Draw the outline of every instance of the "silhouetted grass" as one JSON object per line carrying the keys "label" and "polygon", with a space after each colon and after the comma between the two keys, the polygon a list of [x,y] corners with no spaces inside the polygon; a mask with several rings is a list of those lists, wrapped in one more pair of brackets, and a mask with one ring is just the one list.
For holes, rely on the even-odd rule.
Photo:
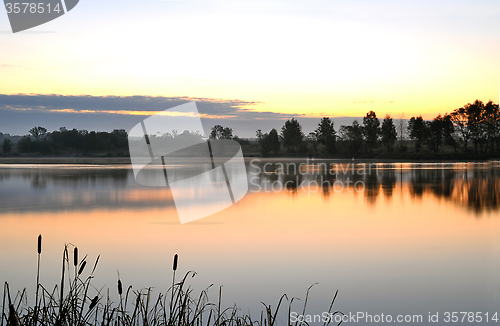
{"label": "silhouetted grass", "polygon": [[[118,325],[129,326],[133,325],[156,326],[164,325],[195,326],[238,326],[242,325],[272,326],[278,324],[292,326],[307,325],[301,322],[290,323],[291,306],[296,297],[289,300],[286,295],[282,295],[274,311],[270,305],[263,304],[265,308],[260,314],[260,319],[254,319],[248,314],[239,314],[237,306],[226,308],[221,307],[221,288],[216,302],[210,302],[208,294],[211,285],[196,296],[187,282],[189,277],[193,277],[197,274],[191,271],[187,272],[182,279],[176,282],[175,275],[178,265],[178,255],[174,255],[172,285],[165,293],[154,296],[150,288],[136,291],[130,285],[124,294],[122,283],[118,273],[118,285],[119,303],[113,303],[110,298],[110,290],[97,289],[91,283],[100,257],[95,261],[89,276],[85,278],[80,278],[87,265],[87,255],[82,260],[78,260],[78,249],[72,245],[66,245],[63,252],[61,282],[50,291],[39,282],[39,273],[41,250],[41,236],[38,237],[38,245],[37,286],[33,308],[28,303],[28,295],[26,289],[17,293],[15,297],[11,296],[9,284],[5,281],[3,292],[1,326],[14,326],[21,325],[38,326],[53,325],[60,326],[65,325],[72,326],[99,325],[103,326]],[[277,322],[277,317],[284,300],[288,302],[288,320]],[[306,312],[307,300],[311,286],[307,291],[302,313]],[[73,264],[70,264],[69,253],[71,247],[73,247]],[[91,288],[98,294],[90,298],[89,292]],[[338,291],[332,301],[328,313],[332,310]],[[75,272],[72,277],[71,268]]]}

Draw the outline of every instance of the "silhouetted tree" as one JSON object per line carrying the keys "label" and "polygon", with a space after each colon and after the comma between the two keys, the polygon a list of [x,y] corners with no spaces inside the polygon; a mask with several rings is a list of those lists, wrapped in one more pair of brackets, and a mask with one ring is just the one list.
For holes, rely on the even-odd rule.
{"label": "silhouetted tree", "polygon": [[[128,133],[123,129],[114,129],[110,135],[111,139],[111,143],[113,144],[115,148],[126,148],[128,145]],[[85,130],[81,130],[80,133],[85,136],[89,133]]]}
{"label": "silhouetted tree", "polygon": [[466,152],[468,143],[471,138],[471,134],[470,130],[468,126],[468,111],[463,107],[454,110],[450,115],[452,121],[458,133],[460,139],[463,145],[463,151]]}
{"label": "silhouetted tree", "polygon": [[381,128],[381,134],[383,145],[384,143],[386,147],[389,152],[392,152],[394,144],[395,143],[397,139],[397,135],[396,128],[393,122],[393,119],[388,115],[387,114],[385,118],[383,121]]}
{"label": "silhouetted tree", "polygon": [[257,135],[259,139],[259,142],[261,146],[261,152],[263,156],[268,156],[271,154],[275,155],[275,156],[279,154],[281,144],[280,143],[279,136],[276,129],[273,128],[269,133],[261,134],[263,133],[259,130],[257,131]]}
{"label": "silhouetted tree", "polygon": [[278,156],[281,145],[279,138],[279,136],[277,130],[273,128],[270,132],[268,137],[271,151],[276,155]]}
{"label": "silhouetted tree", "polygon": [[233,137],[233,131],[232,129],[228,127],[224,127],[220,125],[215,125],[212,129],[210,134],[210,138],[213,139],[232,139]]}
{"label": "silhouetted tree", "polygon": [[363,142],[363,128],[356,119],[351,126],[342,125],[339,130],[340,137],[346,150],[347,154],[352,155],[356,153],[361,149]]}
{"label": "silhouetted tree", "polygon": [[437,152],[441,149],[443,145],[449,145],[454,147],[456,152],[456,145],[455,141],[453,137],[454,131],[454,127],[450,115],[446,114],[443,116],[439,115],[429,122],[425,122],[426,132],[426,140],[429,147],[432,151]]}
{"label": "silhouetted tree", "polygon": [[404,133],[405,133],[406,120],[404,118],[404,114],[401,114],[400,119],[398,119],[397,126],[398,136],[399,134],[400,149],[402,152],[403,148],[403,142],[405,137]]}
{"label": "silhouetted tree", "polygon": [[495,151],[495,143],[496,145],[496,150],[500,152],[500,111],[499,104],[496,104],[490,101],[484,106],[485,114],[485,121],[487,128],[488,139],[490,142],[490,150],[491,152]]}
{"label": "silhouetted tree", "polygon": [[[318,151],[318,140],[315,131],[311,131],[305,138],[305,142],[302,147],[300,151],[307,154],[316,155]],[[313,146],[312,147],[311,149],[309,145]]]}
{"label": "silhouetted tree", "polygon": [[439,151],[444,139],[443,118],[440,114],[433,120],[424,124],[427,130],[427,143],[430,149],[435,152]]}
{"label": "silhouetted tree", "polygon": [[408,125],[409,135],[415,142],[416,151],[419,152],[423,142],[424,142],[426,134],[426,128],[425,123],[421,115],[418,117],[412,117],[409,122]]}
{"label": "silhouetted tree", "polygon": [[304,136],[301,125],[299,123],[296,119],[292,118],[291,120],[286,121],[284,126],[283,126],[281,131],[281,135],[283,142],[283,146],[291,152],[297,152],[301,145],[303,140]]}
{"label": "silhouetted tree", "polygon": [[444,144],[453,147],[455,152],[457,151],[457,144],[454,137],[455,131],[454,125],[450,114],[446,114],[441,118],[441,122],[442,134],[444,140]]}
{"label": "silhouetted tree", "polygon": [[334,128],[334,124],[329,117],[323,117],[320,122],[315,132],[316,139],[318,143],[325,145],[327,153],[332,154],[335,152],[336,146],[336,132]]}
{"label": "silhouetted tree", "polygon": [[372,149],[376,147],[380,132],[379,125],[380,127],[380,123],[374,111],[369,111],[363,119],[363,128],[366,147],[367,151],[371,151]]}
{"label": "silhouetted tree", "polygon": [[4,139],[2,146],[3,152],[5,154],[6,154],[10,153],[12,149],[12,142],[9,138]]}
{"label": "silhouetted tree", "polygon": [[17,146],[18,150],[23,153],[30,152],[32,152],[36,150],[36,143],[35,143],[32,141],[30,136],[24,136],[23,138],[18,141]]}
{"label": "silhouetted tree", "polygon": [[29,133],[34,137],[36,142],[40,142],[43,138],[47,132],[47,129],[43,127],[37,126],[39,127],[34,127],[29,130]]}
{"label": "silhouetted tree", "polygon": [[39,144],[38,149],[41,154],[47,155],[52,153],[53,149],[50,143],[47,139],[42,139],[42,140]]}
{"label": "silhouetted tree", "polygon": [[85,137],[84,142],[84,146],[83,150],[87,153],[94,151],[97,149],[97,135],[95,131],[90,131]]}
{"label": "silhouetted tree", "polygon": [[483,150],[483,146],[486,139],[486,126],[483,122],[484,116],[484,102],[477,100],[471,104],[469,103],[464,106],[465,111],[467,112],[468,120],[468,127],[474,146],[474,151],[477,152],[478,148],[481,153]]}
{"label": "silhouetted tree", "polygon": [[499,145],[500,125],[500,113],[498,105],[490,101],[486,104],[479,100],[477,100],[472,103],[469,103],[460,108],[454,110],[450,115],[452,121],[457,131],[459,138],[463,145],[464,152],[467,152],[467,144],[472,140],[474,147],[474,151],[483,153],[494,150],[496,143],[496,150],[500,149]]}

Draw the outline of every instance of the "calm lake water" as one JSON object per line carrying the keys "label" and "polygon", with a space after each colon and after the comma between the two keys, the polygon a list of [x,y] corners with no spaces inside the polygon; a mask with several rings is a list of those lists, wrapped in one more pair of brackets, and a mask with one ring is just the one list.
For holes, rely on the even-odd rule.
{"label": "calm lake water", "polygon": [[[9,282],[12,292],[25,288],[33,294],[36,283],[36,237],[43,234],[41,281],[47,287],[53,287],[60,278],[62,251],[65,243],[75,244],[91,263],[100,255],[94,286],[109,288],[114,296],[118,270],[125,288],[131,285],[136,289],[154,287],[155,293],[164,292],[171,283],[172,256],[179,253],[179,276],[192,269],[199,274],[189,281],[196,291],[213,284],[211,299],[217,301],[218,287],[222,285],[222,305],[229,306],[236,304],[245,312],[251,311],[257,318],[264,302],[275,307],[282,294],[304,299],[307,288],[312,284],[307,310],[311,314],[327,311],[335,290],[340,291],[334,308],[347,314],[359,312],[391,315],[421,314],[426,325],[429,312],[442,314],[455,311],[500,313],[500,162],[427,164],[423,163],[389,163],[369,164],[329,161],[248,161],[249,193],[235,205],[216,214],[188,224],[180,225],[170,189],[166,188],[149,188],[136,184],[130,165],[0,165],[0,282]],[[302,312],[303,301],[295,301],[291,311]],[[286,321],[285,308],[280,320]]]}

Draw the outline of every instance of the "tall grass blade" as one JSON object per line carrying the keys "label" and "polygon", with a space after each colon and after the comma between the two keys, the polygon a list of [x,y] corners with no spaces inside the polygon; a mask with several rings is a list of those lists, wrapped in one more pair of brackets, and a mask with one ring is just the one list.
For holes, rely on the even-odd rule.
{"label": "tall grass blade", "polygon": [[38,255],[37,260],[37,278],[35,298],[34,317],[34,325],[36,326],[37,325],[38,317],[38,298],[39,294],[40,276],[40,263],[42,248],[42,236],[41,233],[38,237],[37,246],[37,251]]}

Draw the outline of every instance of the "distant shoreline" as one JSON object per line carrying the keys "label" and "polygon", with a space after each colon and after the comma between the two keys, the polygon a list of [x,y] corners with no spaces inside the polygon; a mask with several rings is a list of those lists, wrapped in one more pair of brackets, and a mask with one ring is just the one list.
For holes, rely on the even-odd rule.
{"label": "distant shoreline", "polygon": [[0,157],[0,164],[131,164],[131,161],[129,157],[63,157],[21,157]]}
{"label": "distant shoreline", "polygon": [[[245,157],[245,162],[249,164],[252,160],[257,159],[261,162],[277,162],[290,161],[315,163],[326,162],[348,163],[352,162],[361,163],[365,162],[370,163],[432,163],[451,162],[490,162],[499,161],[499,159],[468,160],[452,159],[422,159],[418,160],[406,159],[371,159],[357,158],[353,159],[341,158],[317,158],[295,157]],[[0,164],[72,164],[95,165],[116,165],[131,164],[130,157],[0,157]]]}

